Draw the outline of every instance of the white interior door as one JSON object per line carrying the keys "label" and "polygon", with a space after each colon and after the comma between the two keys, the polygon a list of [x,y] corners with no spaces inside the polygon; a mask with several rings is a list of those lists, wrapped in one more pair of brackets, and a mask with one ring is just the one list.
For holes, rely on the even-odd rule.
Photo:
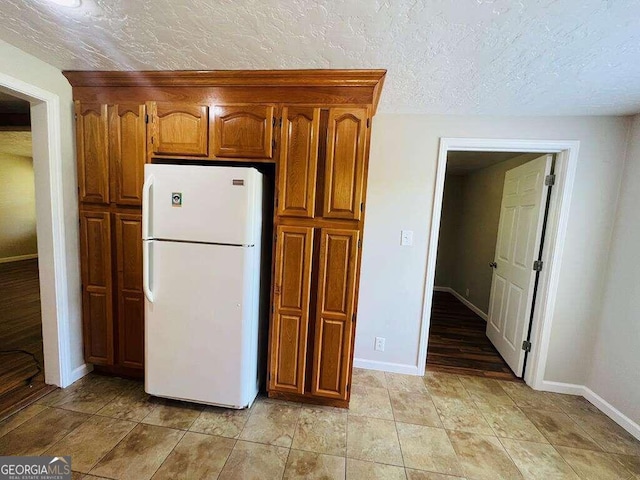
{"label": "white interior door", "polygon": [[544,155],[527,163],[506,172],[502,199],[493,273],[486,333],[488,337],[517,376],[522,376],[525,353],[521,346],[527,335],[534,289],[535,271],[532,266],[538,257],[548,188],[545,184],[545,177],[550,173],[552,164],[552,155]]}

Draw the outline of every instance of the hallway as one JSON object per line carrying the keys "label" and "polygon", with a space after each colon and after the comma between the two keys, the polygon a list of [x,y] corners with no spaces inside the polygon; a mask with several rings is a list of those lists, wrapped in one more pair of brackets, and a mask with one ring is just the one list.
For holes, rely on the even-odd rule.
{"label": "hallway", "polygon": [[486,322],[449,293],[434,291],[427,357],[427,370],[495,378],[505,380],[520,380],[513,373],[486,336]]}

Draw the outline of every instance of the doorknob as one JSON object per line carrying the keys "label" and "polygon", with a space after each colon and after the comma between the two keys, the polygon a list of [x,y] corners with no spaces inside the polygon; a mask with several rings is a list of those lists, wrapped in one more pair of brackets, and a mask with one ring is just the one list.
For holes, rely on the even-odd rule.
{"label": "doorknob", "polygon": [[490,269],[491,268],[497,269],[497,263],[495,262],[490,262],[489,265]]}

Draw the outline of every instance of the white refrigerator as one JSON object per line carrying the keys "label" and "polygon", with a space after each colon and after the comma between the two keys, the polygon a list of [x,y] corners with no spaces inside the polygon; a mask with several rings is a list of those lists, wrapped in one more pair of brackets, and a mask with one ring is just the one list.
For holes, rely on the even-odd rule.
{"label": "white refrigerator", "polygon": [[145,298],[145,391],[151,395],[241,409],[251,405],[258,392],[258,340],[263,177],[255,168],[146,164],[143,192],[143,283]]}

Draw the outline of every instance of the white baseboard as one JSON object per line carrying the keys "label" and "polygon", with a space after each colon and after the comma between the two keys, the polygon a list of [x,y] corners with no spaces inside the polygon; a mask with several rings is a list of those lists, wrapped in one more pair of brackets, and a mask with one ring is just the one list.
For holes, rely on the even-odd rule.
{"label": "white baseboard", "polygon": [[38,257],[38,256],[37,252],[36,254],[31,254],[16,256],[10,257],[0,258],[0,264],[14,262],[25,260],[34,259]]}
{"label": "white baseboard", "polygon": [[601,410],[606,415],[637,439],[640,440],[640,425],[639,425],[617,409],[604,399],[587,387],[584,387],[584,397]]}
{"label": "white baseboard", "polygon": [[587,399],[601,411],[637,439],[640,440],[640,426],[604,399],[587,387],[580,385],[549,381],[543,381],[540,386],[539,390],[547,391],[557,393],[579,395]]}
{"label": "white baseboard", "polygon": [[585,391],[585,387],[581,385],[558,382],[543,380],[539,388],[534,388],[537,390],[545,391],[549,392],[565,394],[584,396]]}
{"label": "white baseboard", "polygon": [[70,380],[68,384],[63,387],[67,387],[86,375],[92,371],[93,371],[93,365],[86,363],[74,369],[71,373],[69,380]]}
{"label": "white baseboard", "polygon": [[450,293],[455,296],[458,300],[483,319],[485,322],[488,321],[488,314],[486,313],[476,306],[463,296],[452,288],[450,287],[434,287],[434,291],[446,292]]}
{"label": "white baseboard", "polygon": [[383,371],[392,373],[396,373],[412,375],[420,375],[416,365],[396,364],[398,363],[385,362],[355,358],[353,365],[354,367],[363,369]]}

